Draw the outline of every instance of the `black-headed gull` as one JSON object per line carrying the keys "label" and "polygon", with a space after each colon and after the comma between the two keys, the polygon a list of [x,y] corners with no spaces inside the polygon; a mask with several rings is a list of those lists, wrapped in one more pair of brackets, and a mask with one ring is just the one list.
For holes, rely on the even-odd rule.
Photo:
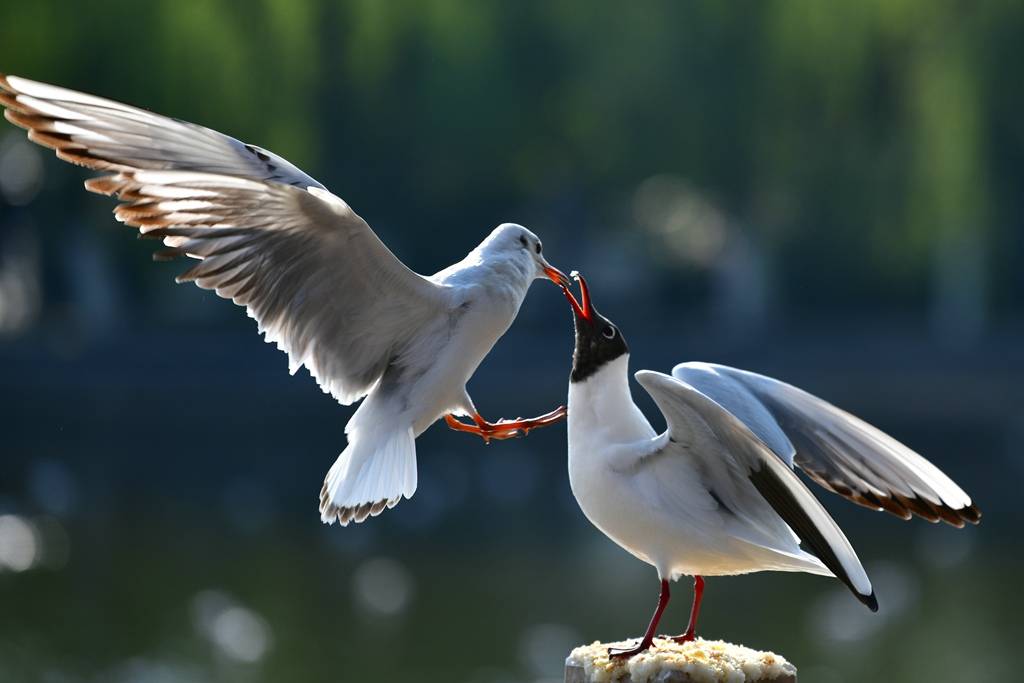
{"label": "black-headed gull", "polygon": [[767,377],[721,365],[686,363],[675,366],[671,375],[643,369],[634,375],[662,411],[668,429],[658,435],[631,398],[628,376],[628,348],[618,328],[595,310],[585,280],[580,276],[580,301],[564,288],[575,318],[575,347],[568,396],[568,467],[572,491],[587,519],[627,551],[655,567],[662,583],[658,606],[643,639],[633,648],[610,652],[615,657],[631,656],[649,648],[670,595],[669,583],[683,575],[694,576],[694,596],[688,628],[676,641],[694,640],[705,576],[740,574],[765,570],[805,572],[838,577],[869,609],[878,610],[871,583],[846,536],[792,469],[795,465],[826,488],[860,504],[908,519],[914,515],[960,527],[980,521],[980,513],[965,492],[930,462],[867,423],[795,387]]}
{"label": "black-headed gull", "polygon": [[[418,483],[414,439],[443,415],[451,428],[480,435],[485,441],[513,437],[564,418],[564,407],[536,418],[488,422],[480,416],[464,386],[482,360],[513,321],[533,279],[546,278],[564,286],[569,280],[545,260],[539,238],[521,225],[501,224],[461,261],[427,278],[405,267],[345,202],[280,156],[205,128],[97,97],[13,76],[0,76],[0,99],[7,120],[28,130],[29,139],[55,150],[60,159],[109,173],[86,181],[87,190],[121,198],[114,215],[148,238],[162,239],[167,248],[154,258],[192,257],[200,262],[178,277],[244,306],[266,338],[288,354],[291,373],[305,366],[323,389],[345,406],[367,396],[346,426],[348,444],[327,475],[319,498],[323,522],[360,522],[413,495]],[[470,416],[472,424],[460,422],[455,416]]]}

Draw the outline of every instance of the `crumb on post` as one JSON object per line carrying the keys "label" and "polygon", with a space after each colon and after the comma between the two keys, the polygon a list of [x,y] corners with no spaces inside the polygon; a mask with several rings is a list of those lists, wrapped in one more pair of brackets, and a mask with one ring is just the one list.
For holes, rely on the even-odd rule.
{"label": "crumb on post", "polygon": [[680,645],[669,639],[656,638],[651,649],[629,659],[610,659],[607,648],[624,648],[636,644],[631,641],[608,643],[597,642],[575,648],[566,659],[566,683],[754,683],[765,681],[776,683],[796,683],[797,669],[783,657],[772,652],[760,651],[722,641],[710,641],[702,639]]}

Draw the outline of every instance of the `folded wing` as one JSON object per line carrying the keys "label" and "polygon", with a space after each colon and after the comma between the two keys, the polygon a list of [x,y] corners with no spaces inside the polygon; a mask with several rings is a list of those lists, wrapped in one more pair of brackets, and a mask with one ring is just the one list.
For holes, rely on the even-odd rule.
{"label": "folded wing", "polygon": [[941,520],[962,528],[966,522],[978,524],[981,514],[968,495],[944,473],[920,455],[866,422],[794,386],[754,373],[725,366],[702,363],[684,363],[673,368],[673,376],[698,388],[742,420],[784,460],[799,467],[820,485],[861,505],[877,510],[885,510],[904,519],[916,515],[934,522]]}
{"label": "folded wing", "polygon": [[160,258],[187,256],[200,261],[177,279],[192,282],[246,308],[268,340],[289,354],[291,372],[305,365],[323,389],[346,405],[366,394],[388,366],[413,349],[418,330],[447,310],[446,291],[403,265],[347,204],[283,159],[208,129],[75,92],[14,77],[0,77],[0,99],[9,120],[28,129],[30,139],[56,149],[59,157],[84,166],[113,172],[85,182],[89,191],[116,195],[125,202],[115,209],[116,218],[139,229],[143,237],[161,239],[168,248],[154,256]]}
{"label": "folded wing", "polygon": [[[744,499],[751,502],[758,496],[768,503],[772,509],[835,576],[845,583],[864,604],[875,610],[877,603],[869,580],[854,550],[837,524],[790,468],[734,415],[696,388],[674,377],[651,371],[638,371],[636,377],[662,411],[668,425],[662,455],[691,459],[704,474],[713,492],[732,490],[732,500],[742,504]],[[755,527],[765,522],[752,517],[750,524]]]}

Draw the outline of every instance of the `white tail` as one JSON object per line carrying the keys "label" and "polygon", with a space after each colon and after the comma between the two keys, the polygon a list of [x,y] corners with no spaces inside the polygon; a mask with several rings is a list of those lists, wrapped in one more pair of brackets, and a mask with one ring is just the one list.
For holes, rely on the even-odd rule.
{"label": "white tail", "polygon": [[370,425],[363,429],[353,429],[349,434],[349,443],[330,469],[320,494],[321,521],[332,525],[336,520],[344,527],[351,521],[358,523],[396,505],[404,497],[409,498],[414,494],[417,484],[417,468],[414,436],[411,426],[390,431],[379,430]]}

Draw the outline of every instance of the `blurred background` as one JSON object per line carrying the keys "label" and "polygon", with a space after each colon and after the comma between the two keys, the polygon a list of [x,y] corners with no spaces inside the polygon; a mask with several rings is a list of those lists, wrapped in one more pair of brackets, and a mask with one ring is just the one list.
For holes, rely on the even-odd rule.
{"label": "blurred background", "polygon": [[[1010,680],[1022,632],[1020,493],[1024,439],[1024,117],[1022,4],[915,0],[641,3],[265,0],[254,2],[0,2],[0,70],[83,90],[212,127],[288,157],[349,202],[412,269],[429,274],[459,258],[501,221],[522,222],[540,235],[553,264],[587,273],[602,311],[622,326],[635,366],[662,369],[696,359],[736,365],[791,381],[864,417],[932,459],[973,495],[985,514],[981,527],[958,530],[873,513],[817,490],[855,544],[876,586],[882,611],[872,616],[836,580],[773,573],[709,580],[701,633],[784,653],[809,681]],[[420,487],[415,497],[368,523],[344,529],[320,526],[316,502],[323,475],[343,446],[348,409],[333,404],[305,372],[289,378],[285,356],[262,342],[242,310],[193,287],[172,284],[183,264],[151,264],[152,246],[113,221],[110,201],[82,191],[83,171],[58,161],[3,123],[0,145],[0,680],[54,682],[350,681],[357,680],[531,683],[560,681],[563,658],[574,644],[639,635],[658,591],[654,570],[620,551],[581,516],[567,485],[564,425],[493,445],[435,426],[419,439]],[[572,343],[570,315],[557,289],[538,282],[514,325],[469,384],[478,408],[490,418],[538,414],[564,402]],[[684,629],[691,591],[683,581],[663,623],[666,632]]]}

